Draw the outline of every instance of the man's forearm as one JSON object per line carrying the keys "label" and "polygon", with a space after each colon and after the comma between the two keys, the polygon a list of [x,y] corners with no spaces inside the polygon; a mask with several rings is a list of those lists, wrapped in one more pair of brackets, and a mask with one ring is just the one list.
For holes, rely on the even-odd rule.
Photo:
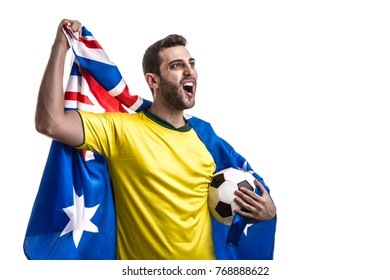
{"label": "man's forearm", "polygon": [[64,99],[63,92],[64,94],[63,83],[64,67],[66,56],[68,49],[66,45],[59,43],[54,43],[51,52],[41,83],[39,91],[35,119],[35,123],[37,131],[50,136],[52,127],[56,125],[57,121],[64,113]]}

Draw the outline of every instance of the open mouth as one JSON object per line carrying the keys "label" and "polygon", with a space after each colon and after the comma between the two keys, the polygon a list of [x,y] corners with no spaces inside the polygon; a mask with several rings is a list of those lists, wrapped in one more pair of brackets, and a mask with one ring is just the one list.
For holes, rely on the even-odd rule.
{"label": "open mouth", "polygon": [[186,82],[183,86],[183,88],[188,94],[192,95],[194,92],[194,83],[192,82]]}

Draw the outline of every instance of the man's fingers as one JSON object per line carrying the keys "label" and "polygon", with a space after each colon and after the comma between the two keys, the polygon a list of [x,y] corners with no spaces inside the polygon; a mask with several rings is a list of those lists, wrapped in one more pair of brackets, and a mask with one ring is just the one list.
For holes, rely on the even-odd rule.
{"label": "man's fingers", "polygon": [[257,187],[259,187],[259,190],[260,188],[262,194],[261,195],[261,196],[268,195],[268,192],[262,184],[261,184],[256,178],[254,182]]}
{"label": "man's fingers", "polygon": [[70,20],[70,28],[71,28],[73,32],[80,32],[81,30],[82,25],[81,24],[79,21],[75,20]]}

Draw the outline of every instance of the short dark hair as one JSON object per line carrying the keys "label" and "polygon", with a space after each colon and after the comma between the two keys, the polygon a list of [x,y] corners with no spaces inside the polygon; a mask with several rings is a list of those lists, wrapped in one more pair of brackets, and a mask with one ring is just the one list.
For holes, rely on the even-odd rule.
{"label": "short dark hair", "polygon": [[147,73],[152,73],[156,74],[160,77],[160,66],[162,62],[162,59],[159,52],[164,49],[176,46],[186,46],[187,41],[182,35],[172,34],[156,42],[147,48],[145,52],[143,57],[142,64],[144,75]]}

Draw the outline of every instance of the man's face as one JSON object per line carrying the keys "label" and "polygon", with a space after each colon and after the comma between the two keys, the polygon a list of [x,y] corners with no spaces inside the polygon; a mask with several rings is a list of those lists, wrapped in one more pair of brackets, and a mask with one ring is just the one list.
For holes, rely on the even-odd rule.
{"label": "man's face", "polygon": [[159,91],[162,98],[170,105],[179,110],[183,110],[191,108],[195,105],[195,97],[197,77],[197,73],[195,69],[195,60],[190,55],[187,49],[183,46],[176,46],[159,51],[163,61],[160,67],[161,76],[160,77]]}

